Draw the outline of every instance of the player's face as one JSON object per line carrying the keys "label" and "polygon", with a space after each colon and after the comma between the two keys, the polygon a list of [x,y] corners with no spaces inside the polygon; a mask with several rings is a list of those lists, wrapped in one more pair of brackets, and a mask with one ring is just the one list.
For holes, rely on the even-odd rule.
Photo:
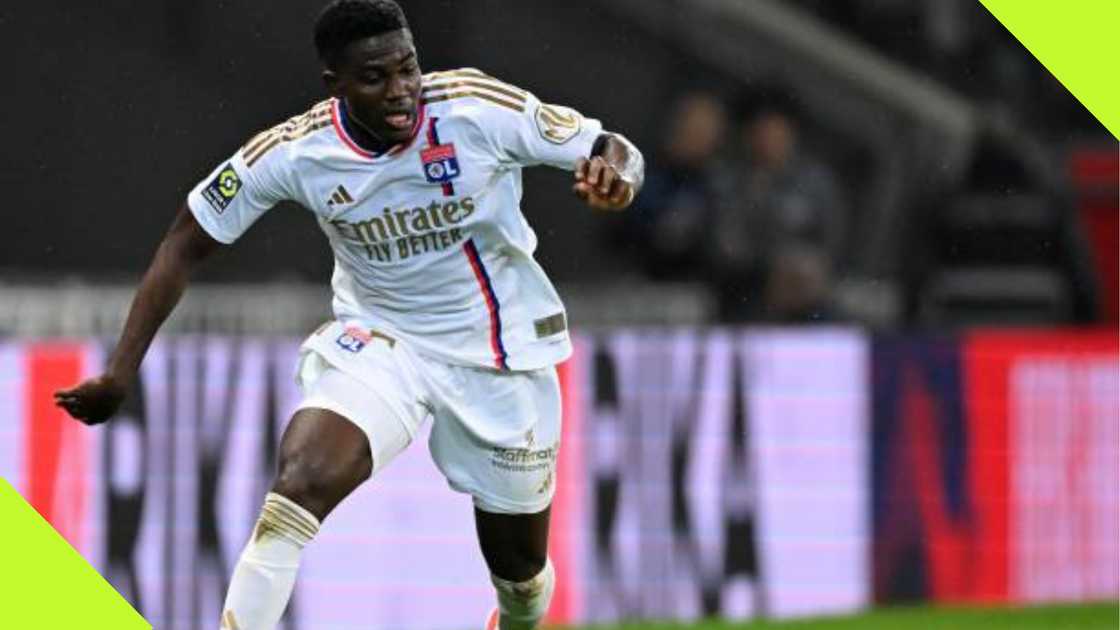
{"label": "player's face", "polygon": [[411,34],[407,29],[355,41],[348,46],[337,69],[324,72],[324,78],[332,95],[345,99],[351,114],[381,140],[391,144],[408,140],[416,121],[421,89],[421,73]]}

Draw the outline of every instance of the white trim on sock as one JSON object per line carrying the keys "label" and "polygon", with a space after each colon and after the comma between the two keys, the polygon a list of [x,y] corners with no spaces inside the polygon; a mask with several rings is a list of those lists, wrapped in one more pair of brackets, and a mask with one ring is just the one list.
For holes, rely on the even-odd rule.
{"label": "white trim on sock", "polygon": [[277,493],[268,493],[257,522],[234,571],[223,609],[222,627],[236,627],[243,630],[273,629],[279,622],[293,590],[302,550],[317,534],[320,522],[313,514],[289,499]]}
{"label": "white trim on sock", "polygon": [[523,582],[514,582],[492,575],[491,579],[496,591],[501,616],[499,625],[501,630],[531,630],[536,628],[545,615],[550,604],[555,585],[555,572],[551,560],[547,560],[545,566],[538,575]]}

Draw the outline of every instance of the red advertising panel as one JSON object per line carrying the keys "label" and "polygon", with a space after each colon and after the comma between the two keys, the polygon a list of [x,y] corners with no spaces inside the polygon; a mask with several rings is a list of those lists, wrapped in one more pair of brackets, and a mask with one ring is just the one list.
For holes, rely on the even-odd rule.
{"label": "red advertising panel", "polygon": [[[1117,332],[979,332],[969,336],[965,345],[968,411],[976,434],[985,440],[979,460],[990,480],[985,490],[993,499],[993,524],[988,532],[989,546],[1006,554],[1006,586],[1010,600],[1021,602],[1115,598],[1120,590],[1117,561],[1120,557],[1118,515],[1120,448],[1120,358]],[[1005,509],[994,508],[1005,501]]]}
{"label": "red advertising panel", "polygon": [[1120,362],[1117,332],[1023,331],[989,331],[964,336],[880,337],[874,341],[872,459],[875,589],[876,601],[1008,602],[1079,601],[1118,596],[1118,495],[1120,400]]}

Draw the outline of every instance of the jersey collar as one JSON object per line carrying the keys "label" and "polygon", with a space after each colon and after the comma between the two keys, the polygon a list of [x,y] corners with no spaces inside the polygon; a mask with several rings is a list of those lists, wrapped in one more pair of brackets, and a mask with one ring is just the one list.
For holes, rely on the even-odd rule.
{"label": "jersey collar", "polygon": [[349,116],[344,100],[334,97],[332,105],[332,122],[338,136],[345,145],[360,156],[372,160],[380,157],[395,155],[410,146],[418,135],[423,125],[425,117],[425,105],[421,103],[417,111],[416,120],[409,139],[405,142],[394,145],[385,150],[379,151],[371,151],[360,146],[354,136],[349,132]]}

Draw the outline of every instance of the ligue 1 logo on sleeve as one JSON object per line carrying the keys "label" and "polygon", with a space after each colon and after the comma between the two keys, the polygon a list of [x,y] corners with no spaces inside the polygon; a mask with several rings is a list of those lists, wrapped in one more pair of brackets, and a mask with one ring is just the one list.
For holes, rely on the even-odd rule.
{"label": "ligue 1 logo on sleeve", "polygon": [[212,182],[202,191],[202,195],[210,204],[218,214],[222,214],[228,207],[243,186],[242,181],[231,163],[227,163],[218,173]]}
{"label": "ligue 1 logo on sleeve", "polygon": [[438,184],[447,184],[460,175],[460,171],[455,152],[454,144],[446,144],[432,147],[421,151],[421,158],[426,179],[429,183]]}

